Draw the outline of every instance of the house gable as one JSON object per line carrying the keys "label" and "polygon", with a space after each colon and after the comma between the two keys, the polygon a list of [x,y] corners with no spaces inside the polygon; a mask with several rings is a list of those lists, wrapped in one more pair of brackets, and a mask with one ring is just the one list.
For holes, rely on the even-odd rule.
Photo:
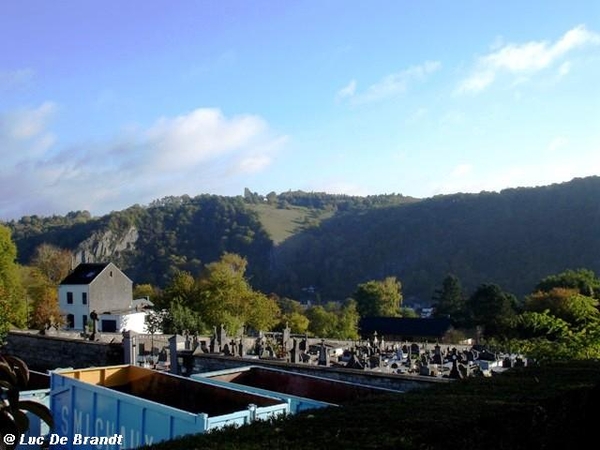
{"label": "house gable", "polygon": [[91,264],[85,263],[77,266],[59,285],[59,304],[61,309],[66,316],[68,325],[75,329],[84,329],[91,312],[95,311],[99,314],[112,311],[130,308],[133,295],[133,283],[125,274],[112,263],[98,264]]}

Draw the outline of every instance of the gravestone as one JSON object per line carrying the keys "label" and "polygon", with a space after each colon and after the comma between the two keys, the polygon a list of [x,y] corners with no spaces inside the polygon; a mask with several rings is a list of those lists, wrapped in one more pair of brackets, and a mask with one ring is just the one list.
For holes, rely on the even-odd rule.
{"label": "gravestone", "polygon": [[413,355],[420,356],[421,352],[421,350],[418,344],[414,343],[412,345],[411,343],[410,349],[411,355]]}

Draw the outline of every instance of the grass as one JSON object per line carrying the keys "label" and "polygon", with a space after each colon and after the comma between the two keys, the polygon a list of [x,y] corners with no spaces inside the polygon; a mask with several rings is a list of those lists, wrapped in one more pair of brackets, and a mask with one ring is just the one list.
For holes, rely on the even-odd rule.
{"label": "grass", "polygon": [[268,422],[261,422],[235,429],[221,430],[202,435],[189,436],[148,447],[154,450],[232,449],[369,449],[446,450],[450,449],[477,450],[486,448],[519,450],[582,448],[587,439],[595,440],[596,414],[600,399],[600,362],[574,362],[516,369],[491,378],[473,378],[398,395],[370,397],[338,408],[321,409]]}
{"label": "grass", "polygon": [[275,206],[264,204],[252,204],[247,206],[258,213],[261,222],[275,244],[279,244],[288,238],[304,230],[309,226],[317,224],[321,221],[332,216],[332,212],[312,210],[308,208],[292,206],[284,209],[280,209]]}

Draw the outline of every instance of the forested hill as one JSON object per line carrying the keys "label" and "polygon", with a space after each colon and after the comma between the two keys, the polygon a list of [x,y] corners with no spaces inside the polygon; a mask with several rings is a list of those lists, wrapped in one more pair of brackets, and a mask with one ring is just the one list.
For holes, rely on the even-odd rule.
{"label": "forested hill", "polygon": [[318,296],[323,301],[343,299],[351,294],[358,283],[393,275],[401,281],[405,298],[416,297],[428,302],[446,274],[455,273],[468,291],[481,283],[492,282],[517,295],[528,293],[541,278],[567,269],[588,268],[600,274],[600,177],[590,177],[547,187],[510,189],[497,193],[444,195],[422,200],[396,195],[354,197],[298,192],[261,195],[248,191],[238,197],[198,196],[169,197],[145,206],[137,206],[96,219],[84,211],[44,218],[33,216],[9,223],[23,263],[27,263],[37,245],[45,242],[73,250],[81,260],[114,260],[137,283],[165,284],[176,268],[196,272],[206,263],[214,261],[225,251],[239,253],[248,259],[248,271],[252,284],[261,290],[300,299]]}
{"label": "forested hill", "polygon": [[298,296],[303,283],[315,285],[325,298],[341,292],[340,287],[346,286],[345,294],[350,294],[353,286],[368,279],[380,279],[388,275],[395,275],[402,281],[405,297],[413,295],[428,301],[446,274],[452,273],[458,276],[466,290],[473,290],[481,283],[497,283],[504,289],[517,295],[529,293],[541,278],[567,269],[587,268],[600,273],[600,177],[591,177],[546,187],[510,189],[497,193],[463,194],[440,196],[402,206],[372,209],[360,212],[335,216],[318,227],[289,239],[276,251],[275,270],[279,289],[290,288],[290,280],[299,280],[292,289]]}

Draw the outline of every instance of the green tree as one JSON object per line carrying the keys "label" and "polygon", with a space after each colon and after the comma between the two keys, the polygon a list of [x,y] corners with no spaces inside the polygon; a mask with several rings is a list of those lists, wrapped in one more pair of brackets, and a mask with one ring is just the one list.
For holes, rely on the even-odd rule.
{"label": "green tree", "polygon": [[341,339],[350,339],[354,340],[359,338],[358,329],[358,325],[360,318],[357,307],[356,301],[352,299],[348,299],[342,306],[339,311],[336,329],[333,337]]}
{"label": "green tree", "polygon": [[572,326],[577,328],[593,321],[600,321],[599,301],[594,298],[581,294],[579,289],[554,287],[547,291],[539,291],[532,294],[526,298],[524,307],[526,311],[541,312],[547,311],[550,315],[563,320]]}
{"label": "green tree", "polygon": [[155,306],[159,307],[169,306],[171,302],[175,300],[179,301],[184,305],[191,306],[198,301],[197,282],[189,272],[183,271],[176,271],[168,284],[165,288],[160,304],[155,304]]}
{"label": "green tree", "polygon": [[441,289],[436,290],[433,297],[434,303],[434,317],[450,317],[457,324],[464,324],[466,302],[459,279],[455,275],[449,274],[443,281]]}
{"label": "green tree", "polygon": [[469,298],[467,304],[467,308],[473,325],[483,326],[486,337],[495,336],[500,334],[506,330],[515,315],[516,298],[511,294],[504,292],[497,284],[482,284],[477,289]]}
{"label": "green tree", "polygon": [[295,300],[284,297],[280,298],[274,294],[270,295],[277,303],[281,312],[281,318],[277,328],[279,330],[284,329],[286,325],[290,327],[292,333],[302,334],[308,331],[309,320],[304,313],[304,309],[301,303]]}
{"label": "green tree", "polygon": [[200,312],[205,323],[211,327],[222,324],[226,326],[228,332],[233,335],[244,325],[257,330],[269,330],[279,321],[280,311],[275,300],[252,288],[245,276],[247,260],[239,255],[225,252],[219,261],[208,264],[198,280],[197,287],[198,291],[198,301],[192,308]]}
{"label": "green tree", "polygon": [[548,292],[555,288],[577,289],[581,295],[600,299],[600,278],[597,277],[594,272],[588,269],[579,269],[577,270],[567,270],[558,274],[549,276],[540,281],[534,291]]}
{"label": "green tree", "polygon": [[25,292],[20,278],[19,267],[16,262],[17,251],[14,243],[12,240],[10,230],[6,227],[0,224],[0,339],[3,339],[11,325],[22,327],[26,326],[27,313],[27,306],[25,298]]}
{"label": "green tree", "polygon": [[328,302],[325,306],[319,305],[309,308],[306,312],[306,316],[309,320],[308,331],[314,336],[338,339],[358,339],[358,329],[359,315],[356,307],[356,303],[353,299],[349,299],[342,305],[335,302]]}
{"label": "green tree", "polygon": [[308,332],[314,336],[321,337],[330,337],[334,334],[337,324],[337,316],[334,312],[330,312],[320,305],[316,305],[306,310],[306,317],[309,319]]}
{"label": "green tree", "polygon": [[359,284],[352,297],[356,302],[358,314],[362,317],[366,317],[389,316],[394,317],[399,315],[400,309],[402,302],[401,283],[394,277],[387,277],[383,280],[372,280],[365,283]]}
{"label": "green tree", "polygon": [[176,299],[172,301],[168,310],[164,317],[163,324],[163,330],[165,333],[176,334],[182,334],[187,333],[197,335],[208,331],[207,327],[202,320],[201,315],[187,306],[183,305],[181,301]]}

